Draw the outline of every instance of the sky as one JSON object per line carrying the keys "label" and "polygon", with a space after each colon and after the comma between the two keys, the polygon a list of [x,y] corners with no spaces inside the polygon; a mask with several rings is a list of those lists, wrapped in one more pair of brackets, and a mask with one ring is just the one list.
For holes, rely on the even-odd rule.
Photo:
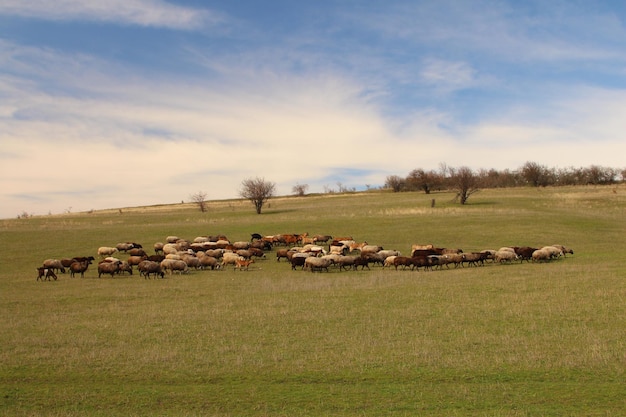
{"label": "sky", "polygon": [[13,218],[22,213],[41,215],[189,201],[192,194],[204,191],[210,200],[237,198],[244,179],[259,177],[276,184],[276,195],[290,195],[294,186],[307,184],[309,193],[345,188],[357,190],[382,186],[389,175],[405,176],[414,169],[437,170],[440,166],[514,170],[531,161],[553,168],[600,166],[626,168],[626,3],[605,0],[537,1],[507,0],[264,1],[134,0],[0,0],[0,218]]}

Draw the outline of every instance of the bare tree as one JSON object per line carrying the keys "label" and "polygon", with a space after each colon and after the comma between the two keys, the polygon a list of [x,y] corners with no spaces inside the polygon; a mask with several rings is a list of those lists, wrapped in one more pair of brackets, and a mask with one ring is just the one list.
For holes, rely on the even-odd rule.
{"label": "bare tree", "polygon": [[190,200],[198,205],[199,208],[201,212],[206,212],[207,210],[207,206],[206,201],[207,193],[203,191],[198,191],[190,196]]}
{"label": "bare tree", "polygon": [[430,194],[433,188],[435,188],[441,185],[443,181],[441,175],[434,171],[426,171],[420,168],[415,170],[411,171],[407,177],[406,181],[412,188],[419,189],[423,190],[426,194]]}
{"label": "bare tree", "polygon": [[297,184],[292,187],[292,193],[298,196],[304,196],[306,193],[308,189],[308,184]]}
{"label": "bare tree", "polygon": [[405,180],[399,176],[397,175],[390,175],[386,177],[385,187],[388,188],[392,189],[393,192],[399,192],[404,188],[405,184]]}
{"label": "bare tree", "polygon": [[479,177],[468,167],[465,166],[457,169],[451,169],[451,175],[450,179],[452,187],[458,192],[454,200],[458,199],[461,204],[466,204],[469,197],[472,194],[479,191],[478,182]]}
{"label": "bare tree", "polygon": [[254,204],[257,214],[261,214],[262,206],[274,195],[275,189],[275,183],[267,181],[263,178],[256,177],[255,179],[249,178],[242,181],[242,187],[239,192],[240,197],[250,200]]}

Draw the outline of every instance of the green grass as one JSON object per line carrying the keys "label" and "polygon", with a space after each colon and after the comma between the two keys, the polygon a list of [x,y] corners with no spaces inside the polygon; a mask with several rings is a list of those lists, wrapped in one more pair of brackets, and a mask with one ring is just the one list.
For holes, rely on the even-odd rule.
{"label": "green grass", "polygon": [[[622,416],[626,407],[626,243],[626,188],[575,187],[567,188],[486,190],[472,196],[467,207],[451,203],[452,194],[384,193],[379,192],[274,199],[259,217],[247,201],[211,202],[207,214],[185,205],[136,208],[0,221],[0,313],[0,416],[369,416]],[[409,253],[411,243],[429,243],[471,251],[510,245],[539,245],[559,243],[574,247],[575,255],[546,264],[511,264],[427,272],[383,270],[374,266],[371,271],[315,273],[291,270],[285,262],[277,263],[271,255],[253,264],[250,271],[194,271],[187,275],[147,281],[137,275],[99,279],[93,267],[83,279],[61,275],[57,282],[35,282],[36,268],[46,258],[95,254],[97,247],[130,240],[149,246],[171,234],[190,239],[200,235],[224,233],[232,240],[248,240],[250,233],[303,233],[345,235]]]}

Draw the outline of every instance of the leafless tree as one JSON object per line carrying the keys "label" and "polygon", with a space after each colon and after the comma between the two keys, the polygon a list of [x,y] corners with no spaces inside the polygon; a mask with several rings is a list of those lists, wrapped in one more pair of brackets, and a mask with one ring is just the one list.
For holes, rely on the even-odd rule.
{"label": "leafless tree", "polygon": [[386,177],[385,186],[386,188],[390,188],[393,192],[400,192],[404,188],[406,181],[406,180],[397,175],[390,175]]}
{"label": "leafless tree", "polygon": [[297,184],[292,187],[292,193],[298,196],[304,196],[306,193],[308,189],[308,184]]}
{"label": "leafless tree", "polygon": [[455,199],[458,199],[461,204],[465,204],[470,196],[471,195],[479,191],[478,182],[479,177],[468,167],[463,166],[457,169],[451,169],[451,174],[450,178],[451,184],[457,193]]}
{"label": "leafless tree", "polygon": [[199,208],[201,212],[206,212],[207,210],[207,206],[206,201],[207,193],[203,191],[198,191],[190,196],[190,200],[198,205]]}
{"label": "leafless tree", "polygon": [[257,214],[261,214],[262,207],[270,198],[274,196],[275,188],[275,183],[267,181],[263,178],[256,177],[255,179],[249,178],[242,181],[242,186],[239,192],[240,197],[250,200],[254,204]]}

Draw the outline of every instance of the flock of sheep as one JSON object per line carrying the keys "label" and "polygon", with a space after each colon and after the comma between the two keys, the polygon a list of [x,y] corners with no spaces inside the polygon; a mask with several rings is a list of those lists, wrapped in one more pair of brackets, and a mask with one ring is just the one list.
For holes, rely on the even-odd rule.
{"label": "flock of sheep", "polygon": [[[153,245],[154,254],[148,254],[140,243],[125,242],[112,246],[103,246],[97,249],[98,260],[96,268],[99,277],[107,275],[133,274],[135,268],[143,278],[157,277],[164,278],[165,274],[186,273],[191,269],[224,269],[232,265],[234,269],[247,270],[256,259],[266,259],[269,252],[275,253],[276,261],[287,260],[293,270],[328,271],[332,266],[340,271],[347,270],[370,269],[370,265],[379,265],[383,268],[426,270],[468,266],[481,266],[488,262],[499,263],[526,262],[546,262],[573,254],[573,250],[561,245],[554,245],[539,247],[503,247],[499,249],[465,253],[461,249],[439,248],[432,245],[412,245],[410,254],[404,257],[398,250],[388,250],[376,245],[356,241],[349,236],[334,238],[329,235],[288,234],[264,235],[253,233],[249,241],[230,241],[223,235],[195,237],[192,241],[169,235],[164,243],[158,242]],[[46,259],[38,269],[37,280],[56,280],[59,272],[64,274],[68,269],[72,278],[78,274],[83,278],[85,273],[96,260],[95,256]],[[125,259],[119,257],[123,252]]]}

